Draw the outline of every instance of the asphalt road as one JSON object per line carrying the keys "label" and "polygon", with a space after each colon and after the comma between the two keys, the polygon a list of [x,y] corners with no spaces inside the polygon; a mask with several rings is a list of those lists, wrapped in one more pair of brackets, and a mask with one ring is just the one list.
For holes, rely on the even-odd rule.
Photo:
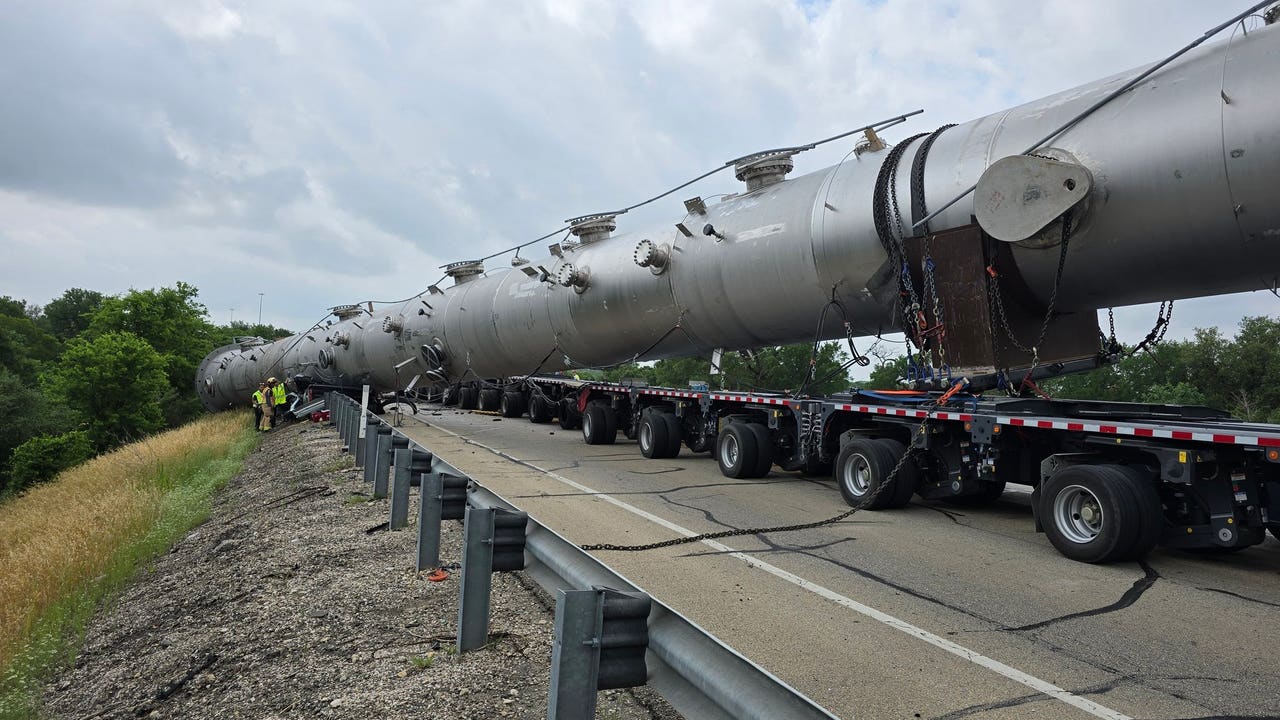
{"label": "asphalt road", "polygon": [[[917,500],[902,510],[858,513],[847,520],[813,529],[745,535],[641,552],[601,551],[595,554],[633,581],[842,718],[1280,718],[1280,543],[1270,537],[1264,544],[1229,556],[1203,557],[1159,549],[1143,562],[1093,566],[1064,559],[1032,525],[1029,488],[1013,486],[997,504],[977,510]],[[673,460],[647,460],[622,435],[614,446],[587,446],[578,432],[483,414],[428,407],[404,419],[402,430],[452,464],[578,544],[640,544],[701,532],[797,524],[830,517],[847,509],[831,480],[778,471],[761,480],[732,480],[721,475],[713,459],[684,450]]]}

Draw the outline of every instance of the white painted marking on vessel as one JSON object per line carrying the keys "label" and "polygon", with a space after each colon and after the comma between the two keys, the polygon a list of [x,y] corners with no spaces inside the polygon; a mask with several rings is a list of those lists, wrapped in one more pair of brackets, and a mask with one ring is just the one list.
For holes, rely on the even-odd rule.
{"label": "white painted marking on vessel", "polygon": [[744,241],[758,239],[781,233],[785,231],[785,224],[772,224],[739,232],[734,234],[734,240]]}
{"label": "white painted marking on vessel", "polygon": [[[876,609],[799,576],[713,540],[700,540],[701,543],[738,559],[750,566],[767,572],[785,581],[959,657],[996,673],[1043,694],[1077,708],[1095,717],[1111,720],[1132,720],[1131,717],[1064,689]],[[503,458],[515,460],[579,491],[605,501],[685,537],[691,537],[700,534],[558,474],[471,439],[438,425],[429,425]]]}

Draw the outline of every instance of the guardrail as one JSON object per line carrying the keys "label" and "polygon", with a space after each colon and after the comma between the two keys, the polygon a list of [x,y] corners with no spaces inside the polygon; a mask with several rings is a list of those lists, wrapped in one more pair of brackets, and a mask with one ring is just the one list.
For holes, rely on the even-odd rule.
{"label": "guardrail", "polygon": [[323,399],[347,451],[352,453],[378,497],[391,496],[388,528],[406,526],[410,486],[420,487],[416,566],[419,571],[438,566],[440,524],[443,519],[465,520],[457,648],[462,652],[479,646],[487,639],[490,572],[520,570],[557,598],[548,720],[585,720],[594,717],[595,697],[600,689],[648,684],[689,720],[830,720],[837,717],[666,605],[652,598],[620,574],[395,429],[348,396],[332,391]]}

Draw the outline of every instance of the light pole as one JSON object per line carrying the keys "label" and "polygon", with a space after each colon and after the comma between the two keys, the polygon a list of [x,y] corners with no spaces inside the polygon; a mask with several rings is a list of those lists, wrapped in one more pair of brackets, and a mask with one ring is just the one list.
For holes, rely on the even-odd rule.
{"label": "light pole", "polygon": [[262,314],[263,292],[259,292],[259,306],[258,321],[258,325],[262,325]]}
{"label": "light pole", "polygon": [[229,309],[230,314],[229,325],[234,325],[234,312],[235,308],[233,307]]}

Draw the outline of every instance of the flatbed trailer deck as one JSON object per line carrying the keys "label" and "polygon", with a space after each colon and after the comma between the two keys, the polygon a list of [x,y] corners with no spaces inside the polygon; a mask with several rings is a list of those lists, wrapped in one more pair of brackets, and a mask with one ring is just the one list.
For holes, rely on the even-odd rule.
{"label": "flatbed trailer deck", "polygon": [[447,405],[492,411],[541,423],[556,421],[565,429],[580,428],[587,444],[613,444],[619,432],[637,442],[644,457],[673,458],[685,447],[692,453],[710,452],[726,477],[761,478],[773,468],[833,477],[848,505],[876,511],[904,506],[914,495],[959,504],[983,504],[998,498],[1008,482],[1032,485],[1035,524],[1065,556],[1089,563],[1141,558],[1157,544],[1206,552],[1230,552],[1262,542],[1268,530],[1280,536],[1280,425],[1244,423],[1224,412],[1204,407],[1024,398],[856,390],[819,399],[762,393],[652,387],[639,383],[583,380],[571,377],[539,375],[449,386],[437,399]]}

